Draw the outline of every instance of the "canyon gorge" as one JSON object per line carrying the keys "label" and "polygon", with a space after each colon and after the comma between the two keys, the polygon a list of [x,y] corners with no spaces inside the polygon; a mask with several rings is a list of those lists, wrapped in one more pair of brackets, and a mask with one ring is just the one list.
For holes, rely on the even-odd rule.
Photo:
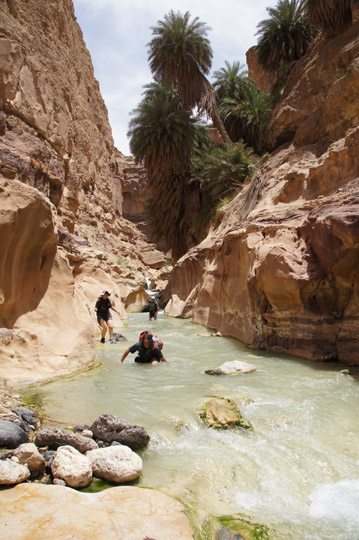
{"label": "canyon gorge", "polygon": [[140,311],[146,302],[145,277],[149,277],[154,289],[165,290],[168,316],[185,317],[242,341],[250,348],[280,351],[311,360],[332,360],[359,365],[358,269],[359,241],[359,160],[357,150],[359,139],[359,15],[353,2],[353,25],[335,37],[318,36],[292,71],[281,99],[274,110],[265,136],[269,153],[255,177],[219,212],[205,239],[181,258],[170,273],[167,255],[152,241],[145,215],[145,170],[114,147],[108,115],[71,0],[45,2],[1,1],[0,56],[1,67],[0,96],[0,376],[16,387],[74,373],[97,363],[95,334],[98,330],[93,308],[102,289],[109,289],[121,315],[113,318],[119,328],[128,311]]}

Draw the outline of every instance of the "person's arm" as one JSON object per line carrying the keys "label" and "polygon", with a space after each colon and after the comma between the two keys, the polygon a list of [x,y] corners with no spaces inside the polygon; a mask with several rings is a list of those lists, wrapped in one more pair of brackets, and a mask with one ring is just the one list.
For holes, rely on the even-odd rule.
{"label": "person's arm", "polygon": [[156,302],[157,307],[156,314],[157,315],[159,311],[159,304]]}
{"label": "person's arm", "polygon": [[167,363],[168,363],[168,362],[164,356],[162,356],[161,361]]}
{"label": "person's arm", "polygon": [[114,310],[120,317],[120,313],[116,310],[114,306],[111,305],[110,309]]}
{"label": "person's arm", "polygon": [[129,348],[125,350],[121,358],[118,362],[118,364],[122,365],[124,361],[125,357],[126,358],[130,351]]}

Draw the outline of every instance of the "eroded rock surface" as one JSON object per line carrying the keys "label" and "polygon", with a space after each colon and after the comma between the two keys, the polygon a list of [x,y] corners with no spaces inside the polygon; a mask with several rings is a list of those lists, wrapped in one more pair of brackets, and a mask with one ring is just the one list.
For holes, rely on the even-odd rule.
{"label": "eroded rock surface", "polygon": [[91,430],[93,433],[95,439],[111,443],[115,441],[127,446],[134,450],[142,448],[148,445],[150,438],[144,427],[130,424],[114,415],[105,414],[96,419],[91,426]]}
{"label": "eroded rock surface", "polygon": [[61,446],[66,445],[72,446],[80,452],[83,453],[97,448],[98,447],[96,442],[88,437],[75,433],[66,430],[46,428],[37,433],[35,439],[35,444],[39,447],[45,447],[47,446],[51,449],[56,449]]}
{"label": "eroded rock surface", "polygon": [[167,540],[194,540],[194,535],[191,529],[183,507],[179,502],[157,491],[130,487],[117,487],[93,494],[81,493],[66,487],[35,484],[25,484],[0,492],[0,501],[3,509],[0,516],[0,524],[1,530],[11,531],[11,540],[22,540],[26,535],[47,540],[53,540],[55,530],[57,538],[72,537],[78,540],[98,539],[115,540],[121,539],[132,540],[146,539]]}
{"label": "eroded rock surface", "polygon": [[185,317],[243,341],[248,347],[288,352],[293,355],[314,360],[331,360],[359,364],[359,158],[357,150],[359,142],[359,105],[356,97],[359,86],[359,27],[356,19],[351,27],[334,38],[318,37],[301,60],[297,62],[281,99],[274,112],[268,128],[267,141],[272,148],[287,142],[271,154],[255,177],[218,216],[217,224],[205,240],[179,260],[172,273],[170,287],[173,296],[165,311],[170,315]]}

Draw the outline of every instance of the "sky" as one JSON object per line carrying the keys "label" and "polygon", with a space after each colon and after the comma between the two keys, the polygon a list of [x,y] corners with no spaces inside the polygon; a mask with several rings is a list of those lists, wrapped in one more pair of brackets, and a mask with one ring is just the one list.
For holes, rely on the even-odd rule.
{"label": "sky", "polygon": [[77,20],[82,30],[85,42],[91,55],[96,79],[99,81],[101,92],[109,113],[109,118],[116,148],[126,155],[130,155],[129,144],[127,134],[131,111],[136,108],[142,98],[143,86],[153,80],[148,64],[147,44],[152,40],[152,28],[171,10],[183,13],[189,11],[192,19],[196,17],[211,28],[207,35],[213,51],[212,71],[209,79],[212,83],[214,71],[224,67],[226,60],[232,63],[236,60],[245,65],[245,52],[257,42],[257,24],[262,20],[268,18],[267,7],[274,7],[278,0],[106,0],[73,0]]}

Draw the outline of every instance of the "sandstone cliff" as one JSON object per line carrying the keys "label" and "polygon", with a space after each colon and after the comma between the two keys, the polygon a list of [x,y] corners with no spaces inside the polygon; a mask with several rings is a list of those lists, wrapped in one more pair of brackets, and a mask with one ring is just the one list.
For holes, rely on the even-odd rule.
{"label": "sandstone cliff", "polygon": [[302,60],[297,63],[291,75],[282,100],[275,109],[269,127],[267,137],[272,147],[277,147],[253,180],[227,207],[208,237],[180,260],[174,269],[170,283],[172,295],[167,311],[170,315],[192,317],[194,321],[219,330],[222,334],[237,337],[249,347],[287,352],[297,356],[317,360],[337,360],[359,365],[359,158],[357,150],[359,142],[359,26],[357,22],[344,33],[332,39],[319,37]]}
{"label": "sandstone cliff", "polygon": [[[93,308],[96,299],[104,288],[111,290],[117,307],[125,318],[133,303],[140,308],[147,298],[142,284],[146,275],[156,280],[165,261],[133,223],[122,218],[124,168],[132,166],[130,159],[116,155],[106,107],[94,76],[92,63],[74,14],[72,0],[49,0],[45,2],[12,0],[0,0],[0,7],[0,332],[0,375],[14,384],[45,380],[76,371],[96,362],[94,334],[98,331]],[[115,316],[115,325],[122,325],[120,318]]]}

